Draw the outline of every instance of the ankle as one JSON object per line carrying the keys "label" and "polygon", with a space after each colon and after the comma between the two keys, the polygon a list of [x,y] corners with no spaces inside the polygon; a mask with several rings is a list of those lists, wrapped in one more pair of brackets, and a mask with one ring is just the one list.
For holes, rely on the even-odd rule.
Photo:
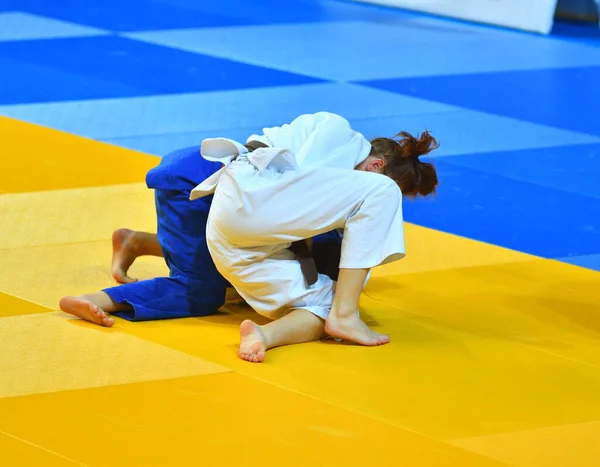
{"label": "ankle", "polygon": [[337,307],[334,305],[331,310],[330,314],[337,319],[345,319],[353,317],[358,315],[358,310],[356,306],[339,306]]}
{"label": "ankle", "polygon": [[126,247],[133,255],[139,256],[144,254],[144,250],[149,248],[148,241],[145,237],[143,232],[131,231],[131,232],[126,241]]}
{"label": "ankle", "polygon": [[257,326],[259,331],[262,335],[266,350],[268,350],[276,346],[277,339],[277,335],[273,332],[272,332],[268,326]]}
{"label": "ankle", "polygon": [[74,297],[79,300],[80,300],[94,304],[96,304],[95,302],[95,298],[93,295],[89,294],[84,294]]}

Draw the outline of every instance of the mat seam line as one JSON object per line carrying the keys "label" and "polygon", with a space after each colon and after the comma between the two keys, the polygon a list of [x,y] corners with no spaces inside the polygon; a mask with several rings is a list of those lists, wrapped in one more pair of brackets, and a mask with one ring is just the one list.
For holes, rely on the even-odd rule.
{"label": "mat seam line", "polygon": [[76,465],[83,467],[89,467],[89,464],[85,464],[75,460],[56,452],[34,443],[26,440],[19,437],[6,432],[0,429],[0,433],[10,438],[40,450],[68,461]]}

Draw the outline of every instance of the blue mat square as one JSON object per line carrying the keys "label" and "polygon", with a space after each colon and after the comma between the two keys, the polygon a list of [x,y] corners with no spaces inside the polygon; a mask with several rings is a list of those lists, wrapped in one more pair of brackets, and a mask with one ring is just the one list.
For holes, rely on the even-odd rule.
{"label": "blue mat square", "polygon": [[600,198],[600,144],[585,144],[581,145],[562,146],[534,149],[529,149],[481,154],[474,154],[445,158],[446,162],[511,178],[586,196]]}
{"label": "blue mat square", "polygon": [[60,20],[117,31],[144,31],[166,29],[178,29],[196,27],[223,27],[239,25],[252,25],[281,24],[354,20],[375,21],[385,23],[410,21],[415,19],[433,24],[433,20],[429,21],[426,17],[397,9],[342,1],[320,0],[255,0],[251,2],[244,0],[99,0],[62,0],[53,2],[46,0],[3,0],[0,4],[0,11],[22,11]]}
{"label": "blue mat square", "polygon": [[387,24],[363,21],[347,21],[234,27],[209,29],[203,28],[128,33],[127,36],[157,44],[331,80],[352,81],[391,79],[405,77],[446,75],[577,66],[600,66],[600,50],[575,42],[552,40],[528,35],[484,30],[470,31],[438,25],[426,27],[412,23]]}
{"label": "blue mat square", "polygon": [[367,87],[340,83],[318,83],[301,85],[194,93],[160,95],[112,99],[101,99],[4,106],[0,106],[0,111],[3,115],[95,139],[120,138],[178,133],[212,132],[212,137],[220,135],[223,130],[243,128],[253,128],[244,138],[265,127],[282,124],[291,121],[300,114],[328,111],[340,114],[352,121],[356,119],[370,119],[382,115],[444,113],[453,108],[444,105],[393,94]]}
{"label": "blue mat square", "polygon": [[[82,75],[65,71],[59,68],[52,68],[32,63],[26,63],[3,57],[0,50],[0,67],[2,71],[2,84],[0,88],[0,105],[10,104],[63,101],[107,97],[116,97],[142,95],[146,93],[142,88],[105,80],[88,75]],[[1,109],[0,114],[6,114]]]}
{"label": "blue mat square", "polygon": [[395,134],[402,130],[412,133],[417,133],[427,129],[440,141],[440,148],[434,152],[436,157],[487,153],[590,143],[600,143],[600,138],[584,134],[554,128],[514,119],[475,111],[460,109],[454,112],[426,113],[419,115],[403,115],[394,117],[374,118],[353,121],[354,128],[370,137]]}
{"label": "blue mat square", "polygon": [[155,0],[159,3],[195,10],[204,14],[213,14],[226,11],[228,15],[246,24],[282,24],[355,20],[390,22],[391,21],[402,21],[419,15],[393,8],[362,4],[357,2],[333,0],[255,0],[251,1],[243,0],[221,0],[217,1],[205,0]]}
{"label": "blue mat square", "polygon": [[514,71],[446,76],[381,80],[361,83],[377,88],[472,109],[511,117],[537,123],[596,135],[600,135],[600,118],[599,114],[600,92],[600,66],[561,68],[521,71]]}
{"label": "blue mat square", "polygon": [[149,0],[59,0],[55,1],[41,0],[3,0],[0,7],[6,11],[15,10],[84,25],[115,31],[138,31],[158,29],[171,29],[195,27],[217,27],[247,24],[247,21],[223,13],[228,10],[221,9],[212,13],[205,12],[183,6]]}
{"label": "blue mat square", "polygon": [[560,261],[586,268],[598,271],[600,271],[600,254],[593,255],[588,255],[571,257],[563,258],[559,258]]}
{"label": "blue mat square", "polygon": [[597,199],[524,182],[451,164],[444,159],[435,161],[441,182],[438,196],[431,199],[420,199],[413,202],[406,201],[404,205],[406,221],[539,256],[549,258],[556,258],[600,253],[600,204]]}
{"label": "blue mat square", "polygon": [[4,13],[0,12],[0,41],[10,41],[40,39],[67,38],[82,36],[89,36],[109,34],[109,32],[104,30],[75,24],[59,20],[51,19],[25,13],[15,12],[8,12]]}
{"label": "blue mat square", "polygon": [[6,104],[85,99],[105,97],[117,97],[212,91],[219,90],[292,85],[320,82],[320,80],[294,74],[182,51],[115,36],[92,37],[33,41],[0,42],[0,66],[3,71],[3,84],[0,88],[0,104]]}

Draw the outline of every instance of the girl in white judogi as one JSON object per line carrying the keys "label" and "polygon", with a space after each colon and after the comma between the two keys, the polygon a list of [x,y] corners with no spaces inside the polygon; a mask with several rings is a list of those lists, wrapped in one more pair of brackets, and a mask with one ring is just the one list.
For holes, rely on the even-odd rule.
{"label": "girl in white judogi", "polygon": [[[389,336],[371,330],[358,316],[358,300],[371,268],[400,259],[405,255],[401,195],[426,195],[434,191],[437,185],[436,170],[431,164],[420,162],[418,157],[437,147],[437,141],[426,132],[418,139],[402,131],[397,139],[377,138],[370,142],[351,128],[349,122],[336,114],[322,112],[301,116],[281,127],[265,128],[262,135],[251,135],[247,141],[258,141],[268,146],[249,153],[243,144],[224,138],[203,140],[201,152],[204,159],[223,162],[225,166],[194,189],[191,194],[191,200],[215,193],[207,225],[207,243],[217,269],[258,313],[275,321],[261,327],[249,320],[241,324],[240,357],[250,361],[263,361],[267,348],[321,339],[324,334],[366,345],[380,345],[389,342]],[[321,274],[316,283],[308,287],[294,254],[288,248],[291,242],[306,239],[336,229],[344,229],[338,284]]]}

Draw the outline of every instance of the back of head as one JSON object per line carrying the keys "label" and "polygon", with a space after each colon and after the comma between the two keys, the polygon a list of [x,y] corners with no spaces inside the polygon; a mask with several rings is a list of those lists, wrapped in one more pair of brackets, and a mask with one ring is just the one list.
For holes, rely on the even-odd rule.
{"label": "back of head", "polygon": [[371,141],[372,149],[371,154],[383,157],[385,161],[383,173],[393,179],[399,186],[403,194],[409,196],[426,196],[435,191],[438,184],[438,180],[436,170],[433,164],[420,161],[419,157],[426,154],[439,147],[439,142],[426,131],[416,138],[407,132],[401,132],[392,138],[376,138]]}

